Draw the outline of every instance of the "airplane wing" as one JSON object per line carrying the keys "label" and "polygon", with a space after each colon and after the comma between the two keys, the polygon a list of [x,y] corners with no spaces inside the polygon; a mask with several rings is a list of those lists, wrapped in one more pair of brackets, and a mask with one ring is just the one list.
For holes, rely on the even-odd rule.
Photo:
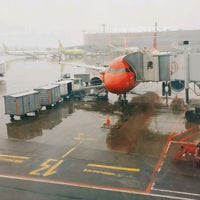
{"label": "airplane wing", "polygon": [[87,69],[95,70],[95,72],[93,71],[94,72],[92,76],[91,78],[90,76],[90,86],[86,89],[92,89],[91,86],[95,88],[104,88],[105,86],[102,79],[102,75],[107,68],[108,67],[104,67],[92,65],[88,65],[80,63],[75,63],[65,62],[61,62],[61,64],[72,65],[70,66],[80,67],[89,68]]}
{"label": "airplane wing", "polygon": [[106,66],[102,66],[90,65],[79,63],[75,63],[65,62],[61,62],[59,63],[63,64],[61,63],[74,66],[78,67],[82,67],[95,70],[102,72],[100,71],[104,71],[108,68]]}

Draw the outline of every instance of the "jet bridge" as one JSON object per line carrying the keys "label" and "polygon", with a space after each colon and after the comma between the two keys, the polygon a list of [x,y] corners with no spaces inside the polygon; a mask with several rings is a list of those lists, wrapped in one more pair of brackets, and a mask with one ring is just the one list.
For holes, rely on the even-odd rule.
{"label": "jet bridge", "polygon": [[[196,51],[193,51],[193,49],[189,49],[188,42],[186,44],[185,41],[182,52],[172,54],[168,53],[163,53],[152,51],[136,52],[126,55],[123,59],[132,67],[135,72],[136,76],[136,82],[159,81],[163,81],[162,88],[162,94],[171,96],[171,89],[175,91],[175,92],[179,92],[185,89],[185,100],[188,106],[190,102],[189,95],[189,84],[194,82],[194,91],[197,96],[196,88],[200,89],[200,75],[199,71],[200,67],[200,53]],[[190,110],[186,111],[185,116],[188,121],[193,122],[200,121],[200,104]]]}
{"label": "jet bridge", "polygon": [[171,56],[170,62],[170,66],[171,80],[182,80],[184,85],[183,84],[183,88],[185,88],[186,96],[186,103],[190,104],[189,103],[189,83],[194,83],[194,85],[198,86],[199,89],[200,87],[200,75],[199,71],[200,67],[200,53],[190,52],[189,53],[188,49],[184,49],[186,50],[181,54],[179,54]]}
{"label": "jet bridge", "polygon": [[198,85],[198,84],[200,81],[200,75],[199,71],[200,67],[200,53],[195,53],[183,52],[185,53],[171,56],[170,62],[171,78],[172,79],[181,79],[185,80],[189,82],[193,82]]}
{"label": "jet bridge", "polygon": [[170,55],[168,52],[161,53],[157,52],[149,51],[146,51],[142,52],[136,52],[129,54],[124,57],[124,60],[132,67],[136,74],[136,79],[138,82],[151,81],[169,81],[170,79],[170,75],[168,63],[169,63]]}
{"label": "jet bridge", "polygon": [[177,92],[181,92],[184,88],[186,92],[186,103],[189,103],[189,83],[193,82],[200,89],[200,75],[199,71],[200,67],[200,53],[193,51],[188,51],[189,47],[185,44],[183,51],[180,53],[174,54],[167,52],[162,52],[150,51],[146,50],[142,52],[136,52],[126,55],[123,59],[132,67],[135,72],[136,76],[136,81],[139,82],[156,81],[156,82],[160,81],[164,83],[162,89],[164,95],[166,94],[165,90],[167,90],[168,95],[171,95],[171,89]]}
{"label": "jet bridge", "polygon": [[[171,78],[174,80],[181,80],[184,82],[185,94],[186,103],[189,105],[190,104],[189,93],[189,85],[190,83],[194,83],[194,91],[196,95],[198,95],[196,91],[196,85],[200,90],[200,75],[199,71],[200,67],[200,53],[195,52],[193,51],[189,51],[189,47],[185,47],[184,52],[181,54],[173,55],[171,58],[170,66],[171,74]],[[192,122],[199,122],[200,120],[200,105],[196,105],[193,107],[190,105],[189,109],[185,112],[185,117],[187,121]]]}

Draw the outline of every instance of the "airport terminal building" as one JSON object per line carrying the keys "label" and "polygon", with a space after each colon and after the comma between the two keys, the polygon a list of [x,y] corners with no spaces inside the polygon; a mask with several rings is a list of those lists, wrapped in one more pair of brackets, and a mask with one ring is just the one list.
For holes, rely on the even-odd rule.
{"label": "airport terminal building", "polygon": [[[119,47],[125,47],[125,45],[128,45],[128,47],[137,47],[141,49],[145,47],[149,48],[153,47],[154,34],[156,33],[152,32],[142,32],[112,33],[102,32],[104,33],[84,34],[84,45],[94,50],[99,51],[104,50],[112,46]],[[157,48],[161,51],[170,51],[178,45],[182,43],[183,41],[188,40],[190,44],[191,45],[200,46],[200,40],[199,36],[200,34],[200,30],[176,30],[174,31],[165,31],[157,32]]]}

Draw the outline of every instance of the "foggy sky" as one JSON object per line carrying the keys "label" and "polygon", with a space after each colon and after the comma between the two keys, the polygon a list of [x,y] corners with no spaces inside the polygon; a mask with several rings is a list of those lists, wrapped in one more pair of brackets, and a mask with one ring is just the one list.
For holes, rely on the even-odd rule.
{"label": "foggy sky", "polygon": [[153,31],[155,22],[156,20],[158,24],[158,30],[163,30],[164,28],[173,29],[200,29],[200,11],[199,13],[200,4],[200,0],[0,0],[0,43],[5,42],[9,45],[16,46],[30,45],[35,46],[57,46],[57,40],[62,40],[65,46],[77,44],[83,44],[83,32],[90,33],[102,32],[103,28],[102,24],[105,24],[105,32],[116,32],[149,31]]}

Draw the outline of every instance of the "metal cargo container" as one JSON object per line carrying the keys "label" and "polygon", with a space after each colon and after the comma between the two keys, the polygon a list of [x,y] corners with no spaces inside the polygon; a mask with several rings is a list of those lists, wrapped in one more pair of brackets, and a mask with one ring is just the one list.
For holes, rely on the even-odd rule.
{"label": "metal cargo container", "polygon": [[69,98],[70,95],[72,91],[72,80],[65,80],[57,82],[56,81],[55,85],[59,85],[60,89],[60,96],[64,98],[64,99]]}
{"label": "metal cargo container", "polygon": [[55,85],[51,84],[53,85],[48,85],[44,86],[34,89],[35,90],[39,92],[40,94],[40,100],[41,106],[46,106],[47,108],[53,106],[51,105],[55,105],[60,99],[60,89],[59,85]]}
{"label": "metal cargo container", "polygon": [[5,113],[10,115],[12,119],[14,116],[14,115],[23,117],[24,116],[28,113],[33,112],[38,112],[40,108],[40,99],[39,92],[37,91],[24,91],[26,92],[12,94],[10,95],[4,96],[5,108]]}

